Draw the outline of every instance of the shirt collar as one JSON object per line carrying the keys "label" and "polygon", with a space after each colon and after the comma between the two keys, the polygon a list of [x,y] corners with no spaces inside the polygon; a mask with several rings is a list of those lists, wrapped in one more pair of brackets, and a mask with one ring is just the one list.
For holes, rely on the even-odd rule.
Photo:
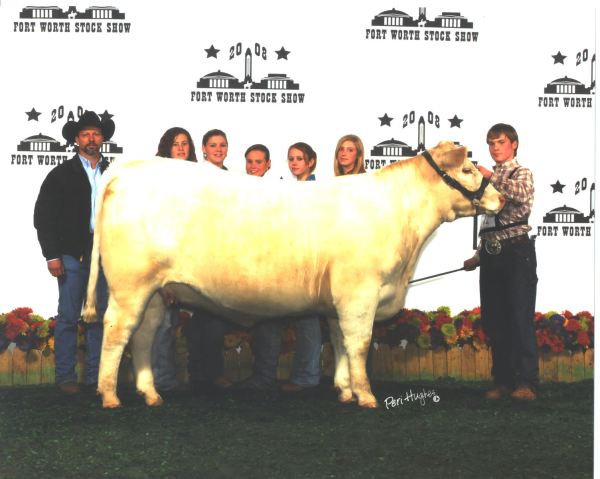
{"label": "shirt collar", "polygon": [[[91,162],[80,154],[78,154],[80,160],[85,170],[86,169],[92,170],[91,163]],[[99,169],[102,159],[102,157],[100,157],[97,162],[94,171],[98,169]]]}
{"label": "shirt collar", "polygon": [[493,168],[495,172],[499,172],[508,170],[518,166],[517,159],[515,156],[513,159],[503,162],[504,163],[494,165]]}

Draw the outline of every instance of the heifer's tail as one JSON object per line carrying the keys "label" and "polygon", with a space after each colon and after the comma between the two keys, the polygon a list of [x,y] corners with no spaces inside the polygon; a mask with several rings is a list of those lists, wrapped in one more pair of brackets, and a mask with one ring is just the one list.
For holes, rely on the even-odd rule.
{"label": "heifer's tail", "polygon": [[92,250],[91,255],[90,270],[87,288],[87,297],[85,303],[83,314],[84,321],[89,323],[97,321],[96,298],[96,290],[98,279],[100,264],[100,229],[102,213],[102,207],[104,196],[104,192],[109,181],[106,181],[99,196],[101,200],[97,205],[96,218],[96,225],[94,233]]}

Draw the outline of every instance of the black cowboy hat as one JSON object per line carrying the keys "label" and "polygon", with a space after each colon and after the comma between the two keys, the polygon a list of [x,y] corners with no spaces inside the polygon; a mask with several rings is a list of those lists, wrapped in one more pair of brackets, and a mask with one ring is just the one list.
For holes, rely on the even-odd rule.
{"label": "black cowboy hat", "polygon": [[110,139],[114,133],[115,129],[115,124],[113,120],[107,117],[101,119],[95,112],[86,110],[81,116],[77,122],[73,121],[74,120],[67,121],[62,130],[62,134],[69,144],[73,144],[78,133],[82,130],[89,127],[95,127],[100,129],[105,141]]}

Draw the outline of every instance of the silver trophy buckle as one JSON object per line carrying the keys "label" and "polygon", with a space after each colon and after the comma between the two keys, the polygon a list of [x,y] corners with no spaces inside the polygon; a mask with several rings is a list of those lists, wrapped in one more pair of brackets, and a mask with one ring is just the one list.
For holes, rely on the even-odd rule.
{"label": "silver trophy buckle", "polygon": [[500,241],[496,240],[491,240],[493,241],[485,241],[485,249],[488,254],[493,255],[499,255],[502,249],[502,247]]}

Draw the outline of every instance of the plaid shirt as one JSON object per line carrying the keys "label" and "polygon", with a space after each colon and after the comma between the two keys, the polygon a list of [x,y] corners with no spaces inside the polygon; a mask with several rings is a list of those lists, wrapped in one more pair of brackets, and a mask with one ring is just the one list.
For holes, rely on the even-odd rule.
{"label": "plaid shirt", "polygon": [[[531,212],[534,196],[533,176],[530,170],[520,166],[515,158],[493,167],[494,171],[489,182],[506,198],[506,206],[496,215],[485,215],[480,230],[490,227],[505,225],[511,223],[527,220]],[[503,229],[480,233],[483,240],[501,240],[528,233],[532,227],[528,225],[517,225]]]}

